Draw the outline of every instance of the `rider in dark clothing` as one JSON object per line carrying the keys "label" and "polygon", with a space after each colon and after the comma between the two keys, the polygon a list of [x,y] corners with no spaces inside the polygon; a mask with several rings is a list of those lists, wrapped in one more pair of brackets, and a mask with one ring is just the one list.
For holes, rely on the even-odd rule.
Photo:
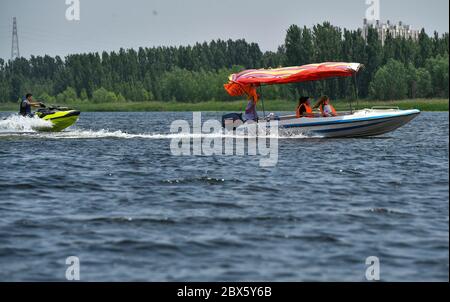
{"label": "rider in dark clothing", "polygon": [[28,116],[28,117],[32,117],[33,115],[31,111],[31,107],[41,107],[42,104],[38,102],[34,101],[31,93],[28,93],[22,100],[20,104],[19,113],[21,115],[25,117]]}

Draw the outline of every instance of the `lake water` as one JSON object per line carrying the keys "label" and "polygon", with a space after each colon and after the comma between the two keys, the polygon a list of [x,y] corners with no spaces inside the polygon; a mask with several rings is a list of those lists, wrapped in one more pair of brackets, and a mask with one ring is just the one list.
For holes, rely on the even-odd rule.
{"label": "lake water", "polygon": [[[76,126],[62,133],[35,133],[21,121],[10,117],[11,113],[0,113],[0,281],[64,281],[69,256],[79,256],[81,281],[365,281],[366,257],[379,257],[381,281],[447,281],[449,276],[449,113],[424,113],[407,125],[388,135],[367,139],[325,139],[300,136],[280,136],[278,165],[260,168],[258,156],[173,156],[170,150],[170,122],[179,119],[192,120],[192,113],[82,113]],[[202,118],[219,118],[221,113],[207,113]]]}

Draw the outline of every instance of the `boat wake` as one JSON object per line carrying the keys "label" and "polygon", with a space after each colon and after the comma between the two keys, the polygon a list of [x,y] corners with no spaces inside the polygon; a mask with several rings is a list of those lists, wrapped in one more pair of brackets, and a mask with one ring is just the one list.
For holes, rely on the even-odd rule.
{"label": "boat wake", "polygon": [[30,118],[21,116],[17,114],[15,114],[0,120],[0,134],[16,133],[20,134],[32,132],[36,132],[34,129],[40,128],[38,129],[52,128],[53,124],[49,121],[44,120],[37,117]]}
{"label": "boat wake", "polygon": [[321,138],[318,136],[313,136],[290,132],[281,132],[276,135],[242,135],[230,133],[209,133],[205,134],[183,133],[140,133],[136,134],[125,132],[121,130],[112,131],[103,129],[99,130],[86,130],[74,128],[59,132],[38,132],[33,130],[34,127],[48,126],[47,121],[34,118],[32,119],[20,117],[15,117],[0,122],[0,136],[28,136],[32,138],[63,139],[147,139],[158,139],[162,140],[166,139],[201,138],[223,138],[246,139],[260,137],[258,138],[291,139],[300,139]]}

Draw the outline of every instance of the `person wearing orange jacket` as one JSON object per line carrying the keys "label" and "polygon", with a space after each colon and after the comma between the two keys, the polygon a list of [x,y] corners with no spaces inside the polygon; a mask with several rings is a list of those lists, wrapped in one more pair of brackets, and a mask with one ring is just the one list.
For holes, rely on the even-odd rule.
{"label": "person wearing orange jacket", "polygon": [[330,117],[337,116],[337,113],[334,107],[330,104],[330,100],[328,96],[323,96],[319,101],[314,107],[315,108],[319,108],[319,109],[321,113],[322,117]]}
{"label": "person wearing orange jacket", "polygon": [[312,109],[310,105],[310,98],[308,97],[300,97],[298,105],[296,111],[296,116],[297,118],[304,117],[313,117],[313,113]]}

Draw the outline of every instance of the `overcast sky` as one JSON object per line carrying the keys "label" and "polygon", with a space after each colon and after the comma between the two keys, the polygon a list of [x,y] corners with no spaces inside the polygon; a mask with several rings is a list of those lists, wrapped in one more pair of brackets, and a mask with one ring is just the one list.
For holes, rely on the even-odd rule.
{"label": "overcast sky", "polygon": [[[12,17],[17,16],[18,24],[20,54],[25,57],[44,54],[65,56],[66,54],[93,51],[116,50],[121,47],[128,48],[146,47],[162,45],[184,45],[216,39],[241,38],[258,43],[263,50],[275,50],[283,41],[286,29],[291,24],[311,26],[326,20],[338,26],[354,29],[361,27],[366,10],[366,0],[225,0],[128,0],[124,1],[102,0],[80,0],[80,21],[67,21],[65,16],[67,7],[64,0],[0,0],[0,58],[10,59],[11,48]],[[424,27],[430,34],[435,30],[441,33],[449,31],[449,0],[380,0],[381,20],[402,21],[418,29]]]}

